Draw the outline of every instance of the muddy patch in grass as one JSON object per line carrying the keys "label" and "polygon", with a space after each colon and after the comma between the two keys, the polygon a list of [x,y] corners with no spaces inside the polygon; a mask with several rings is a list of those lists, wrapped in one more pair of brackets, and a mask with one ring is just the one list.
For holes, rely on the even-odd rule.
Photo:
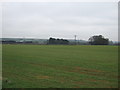
{"label": "muddy patch in grass", "polygon": [[73,69],[77,70],[89,72],[97,72],[95,73],[99,72],[97,73],[101,72],[105,72],[104,71],[93,69],[87,69],[89,68],[85,69],[87,68],[76,67]]}
{"label": "muddy patch in grass", "polygon": [[40,75],[35,77],[38,79],[50,79],[52,77],[48,76]]}
{"label": "muddy patch in grass", "polygon": [[119,77],[116,75],[115,76],[113,72],[113,74],[109,72],[104,71],[95,69],[84,68],[80,67],[74,67],[73,69],[69,70],[69,72],[73,72],[83,74],[85,74],[97,76],[101,76],[113,78]]}

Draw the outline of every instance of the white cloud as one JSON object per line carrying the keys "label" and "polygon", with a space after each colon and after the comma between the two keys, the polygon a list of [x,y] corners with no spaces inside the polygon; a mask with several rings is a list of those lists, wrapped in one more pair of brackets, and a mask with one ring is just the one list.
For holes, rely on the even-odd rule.
{"label": "white cloud", "polygon": [[0,3],[0,39],[2,36],[2,3]]}
{"label": "white cloud", "polygon": [[118,2],[120,0],[1,0],[0,2]]}
{"label": "white cloud", "polygon": [[5,3],[3,9],[3,37],[23,37],[23,36],[27,37],[31,37],[48,38],[51,36],[55,37],[72,38],[73,38],[73,35],[76,34],[78,35],[78,38],[85,39],[87,40],[91,35],[97,34],[101,34],[105,36],[105,37],[109,37],[112,40],[117,40],[117,35],[118,31],[117,26],[118,25],[117,20],[117,3],[17,3],[19,4],[13,3]]}

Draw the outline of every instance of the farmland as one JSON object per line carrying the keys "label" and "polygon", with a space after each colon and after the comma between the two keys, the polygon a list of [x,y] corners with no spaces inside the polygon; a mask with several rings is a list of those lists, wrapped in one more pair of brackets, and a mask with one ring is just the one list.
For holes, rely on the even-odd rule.
{"label": "farmland", "polygon": [[[2,48],[2,60],[3,80],[3,88],[114,88],[118,87],[118,47],[116,46],[105,46],[77,45],[3,45]],[[5,82],[6,79],[9,82]]]}

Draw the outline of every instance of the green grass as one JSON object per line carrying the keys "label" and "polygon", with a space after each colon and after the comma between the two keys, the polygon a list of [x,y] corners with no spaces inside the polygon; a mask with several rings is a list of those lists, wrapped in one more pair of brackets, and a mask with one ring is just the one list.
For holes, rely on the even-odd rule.
{"label": "green grass", "polygon": [[[3,88],[114,88],[118,87],[118,47],[116,46],[94,46],[70,45],[72,46],[64,45],[3,45],[2,53],[3,79]],[[9,83],[6,83],[5,81],[6,77],[8,79]]]}

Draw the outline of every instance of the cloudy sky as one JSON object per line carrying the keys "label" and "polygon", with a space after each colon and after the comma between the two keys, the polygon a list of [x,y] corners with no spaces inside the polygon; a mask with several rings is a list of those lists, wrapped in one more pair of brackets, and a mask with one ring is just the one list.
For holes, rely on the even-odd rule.
{"label": "cloudy sky", "polygon": [[20,3],[3,3],[2,6],[2,37],[13,38],[17,37],[24,38],[22,37],[29,38],[38,38],[43,39],[43,38],[47,39],[50,37],[61,38],[70,39],[74,38],[74,35],[77,35],[77,39],[88,40],[89,37],[94,35],[98,35],[100,34],[107,38],[111,40],[116,41],[118,40],[118,3],[112,2],[65,2],[53,2],[47,3],[49,2],[29,3],[22,3],[18,2]]}

